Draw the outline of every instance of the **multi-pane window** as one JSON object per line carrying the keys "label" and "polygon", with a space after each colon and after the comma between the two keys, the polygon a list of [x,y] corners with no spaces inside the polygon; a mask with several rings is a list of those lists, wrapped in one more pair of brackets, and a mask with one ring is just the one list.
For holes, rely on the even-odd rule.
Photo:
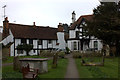
{"label": "multi-pane window", "polygon": [[42,45],[42,40],[39,40],[38,43],[38,45]]}
{"label": "multi-pane window", "polygon": [[17,54],[23,54],[23,50],[17,50]]}
{"label": "multi-pane window", "polygon": [[26,44],[27,42],[27,40],[25,39],[21,39],[21,43]]}
{"label": "multi-pane window", "polygon": [[94,41],[94,47],[97,51],[98,47],[98,41]]}
{"label": "multi-pane window", "polygon": [[33,44],[33,39],[29,39],[29,44]]}
{"label": "multi-pane window", "polygon": [[79,38],[79,33],[81,32],[77,31],[76,32],[76,38]]}
{"label": "multi-pane window", "polygon": [[48,43],[51,44],[52,42],[52,40],[48,40]]}
{"label": "multi-pane window", "polygon": [[74,44],[74,50],[77,50],[77,45],[75,41]]}

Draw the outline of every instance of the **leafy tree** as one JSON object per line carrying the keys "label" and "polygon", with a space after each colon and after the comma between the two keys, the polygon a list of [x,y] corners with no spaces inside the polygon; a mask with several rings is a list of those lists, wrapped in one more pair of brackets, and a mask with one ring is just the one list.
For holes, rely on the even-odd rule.
{"label": "leafy tree", "polygon": [[98,7],[93,10],[93,19],[91,21],[87,21],[87,25],[86,26],[84,25],[86,30],[88,31],[87,34],[89,34],[89,35],[97,37],[99,39],[103,40],[103,43],[108,44],[110,46],[114,46],[112,45],[116,46],[116,51],[117,51],[115,55],[117,56],[119,55],[120,57],[120,14],[119,5],[118,5],[115,3],[105,3],[98,6]]}
{"label": "leafy tree", "polygon": [[29,56],[29,52],[33,49],[33,45],[29,44],[21,44],[17,46],[17,50],[25,50],[27,55],[28,56]]}

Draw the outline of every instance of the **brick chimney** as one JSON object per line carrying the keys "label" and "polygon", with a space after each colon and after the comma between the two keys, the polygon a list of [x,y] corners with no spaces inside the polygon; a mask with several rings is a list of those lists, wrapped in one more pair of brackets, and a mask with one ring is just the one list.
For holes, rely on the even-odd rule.
{"label": "brick chimney", "polygon": [[59,23],[58,28],[58,32],[63,32],[63,24],[61,23]]}
{"label": "brick chimney", "polygon": [[7,16],[3,22],[3,39],[7,37],[9,34],[9,23],[8,18]]}

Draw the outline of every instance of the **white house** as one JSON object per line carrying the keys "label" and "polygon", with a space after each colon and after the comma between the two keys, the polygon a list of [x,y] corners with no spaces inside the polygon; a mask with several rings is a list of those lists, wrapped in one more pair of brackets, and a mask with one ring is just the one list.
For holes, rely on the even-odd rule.
{"label": "white house", "polygon": [[72,51],[82,51],[93,48],[91,49],[101,50],[102,48],[102,41],[98,39],[93,36],[86,36],[85,33],[84,26],[82,25],[87,25],[86,22],[92,20],[93,16],[94,15],[84,15],[79,17],[77,21],[76,18],[75,13],[73,10],[72,17],[72,23],[68,28],[68,25],[66,24],[61,24],[61,22],[58,26],[58,28],[54,28],[47,26],[48,27],[40,26],[36,26],[35,23],[35,21],[33,25],[27,25],[19,24],[9,23],[7,16],[3,22],[3,39],[1,43],[3,43],[3,45],[10,45],[10,50],[9,55],[12,56],[22,56],[26,55],[26,52],[23,50],[18,50],[16,49],[18,45],[23,44],[32,44],[34,49],[29,52],[30,55],[36,55],[40,54],[40,50],[46,50],[55,48],[64,49],[67,47]]}
{"label": "white house", "polygon": [[75,21],[76,17],[75,19],[75,12],[73,12],[72,15],[72,22],[73,22],[69,29],[69,39],[67,40],[68,46],[68,48],[72,51],[79,51],[86,50],[92,48],[96,49],[97,50],[101,50],[102,48],[102,44],[101,40],[98,39],[93,36],[86,36],[85,34],[86,30],[85,32],[83,24],[84,25],[88,25],[86,23],[87,19],[88,21],[92,20],[93,15],[84,15],[79,17],[77,21]]}
{"label": "white house", "polygon": [[33,50],[32,50],[28,53],[31,55],[38,55],[40,52],[40,50],[45,50],[54,48],[58,48],[59,46],[57,44],[57,34],[56,36],[57,32],[57,28],[47,27],[49,26],[45,27],[41,26],[36,26],[35,23],[32,25],[27,25],[17,24],[9,23],[8,19],[6,17],[4,22],[3,20],[3,39],[2,41],[3,45],[11,44],[10,49],[10,56],[22,56],[26,55],[26,52],[23,50],[17,50],[16,47],[20,44],[24,44],[22,43],[28,44],[32,44],[33,46]]}

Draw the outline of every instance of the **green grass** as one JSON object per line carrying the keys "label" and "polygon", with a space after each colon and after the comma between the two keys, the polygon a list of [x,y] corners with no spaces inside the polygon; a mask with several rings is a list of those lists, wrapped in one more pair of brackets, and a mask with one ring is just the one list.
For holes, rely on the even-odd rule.
{"label": "green grass", "polygon": [[6,66],[2,68],[2,77],[5,78],[22,78],[22,73],[18,72],[13,70],[13,66]]}
{"label": "green grass", "polygon": [[[76,61],[77,67],[79,72],[79,76],[80,76],[80,78],[118,78],[118,58],[112,58],[110,59],[110,58],[105,58],[105,63],[104,66],[81,66],[81,59],[76,59],[75,61]],[[93,62],[98,62],[101,61],[101,58],[98,57],[97,58],[94,58],[95,59],[91,58],[91,59],[94,59],[92,60]],[[85,58],[85,61],[91,61],[90,58]],[[93,60],[94,60],[94,61]]]}
{"label": "green grass", "polygon": [[[15,57],[7,57],[7,59],[2,61],[3,65],[5,63],[12,63],[13,62],[13,58]],[[44,58],[36,55],[35,55],[33,56],[19,56],[19,58]]]}
{"label": "green grass", "polygon": [[[68,63],[67,59],[60,59],[58,60],[58,64],[57,68],[53,69],[52,66],[52,60],[48,60],[48,72],[43,74],[39,74],[39,78],[64,78],[64,76],[66,71],[67,65],[67,61]],[[13,66],[6,66],[2,68],[2,77],[5,78],[22,78],[22,73],[18,72],[20,71],[15,71],[13,70]],[[53,77],[53,75],[54,75],[54,76]]]}
{"label": "green grass", "polygon": [[58,60],[58,63],[57,68],[52,68],[51,66],[52,62],[51,60],[48,64],[48,70],[49,70],[47,74],[42,74],[38,76],[41,78],[64,78],[64,76],[66,72],[68,61],[67,59],[62,59]]}

